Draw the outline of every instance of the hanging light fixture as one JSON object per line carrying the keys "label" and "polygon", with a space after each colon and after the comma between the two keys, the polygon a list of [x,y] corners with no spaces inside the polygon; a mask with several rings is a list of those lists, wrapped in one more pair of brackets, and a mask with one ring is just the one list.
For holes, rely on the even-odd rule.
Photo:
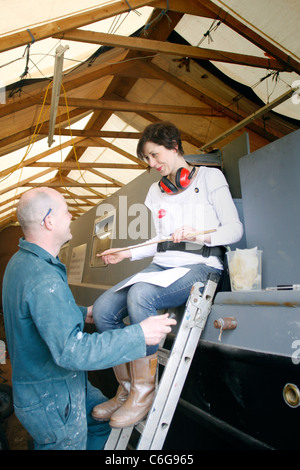
{"label": "hanging light fixture", "polygon": [[53,137],[57,113],[58,104],[60,93],[62,78],[63,66],[64,54],[67,49],[69,49],[68,45],[65,46],[59,45],[56,50],[54,69],[53,83],[52,90],[51,105],[49,126],[48,141],[48,145],[50,148],[54,141]]}

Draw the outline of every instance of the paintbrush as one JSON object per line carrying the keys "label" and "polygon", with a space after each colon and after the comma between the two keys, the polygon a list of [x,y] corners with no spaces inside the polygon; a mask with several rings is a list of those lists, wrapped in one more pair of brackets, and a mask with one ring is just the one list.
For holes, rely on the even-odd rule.
{"label": "paintbrush", "polygon": [[[159,243],[172,240],[172,239],[171,235],[170,237],[154,241],[148,242],[141,244],[133,246],[126,247],[117,249],[111,253],[109,254],[114,254],[119,252],[124,251],[130,250],[135,248],[147,246],[152,244]],[[210,229],[212,230],[201,231],[190,233],[187,234],[187,237],[192,236],[202,235],[214,232],[217,230],[215,229]],[[97,255],[95,256],[100,257],[102,256],[104,252],[100,253],[95,254]]]}

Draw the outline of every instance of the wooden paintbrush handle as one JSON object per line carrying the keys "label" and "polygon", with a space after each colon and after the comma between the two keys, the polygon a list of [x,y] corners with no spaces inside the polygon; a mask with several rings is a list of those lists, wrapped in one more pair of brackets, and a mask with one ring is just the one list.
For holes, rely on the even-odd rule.
{"label": "wooden paintbrush handle", "polygon": [[[146,242],[138,245],[121,248],[115,250],[110,254],[114,254],[122,251],[126,251],[132,249],[140,247],[147,246],[157,243],[166,242],[164,241],[169,241],[173,238],[169,237],[163,239],[150,242]],[[202,235],[214,232],[217,230],[215,229],[210,229],[212,230],[201,231],[189,233],[188,236],[193,236]],[[104,252],[103,252],[99,254],[97,252],[96,256],[98,257],[100,257],[102,256]]]}

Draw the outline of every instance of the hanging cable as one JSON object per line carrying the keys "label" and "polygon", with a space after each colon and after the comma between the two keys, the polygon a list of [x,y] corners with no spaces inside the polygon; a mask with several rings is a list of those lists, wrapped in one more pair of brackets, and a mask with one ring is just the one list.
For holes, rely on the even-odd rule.
{"label": "hanging cable", "polygon": [[[17,165],[13,168],[11,172],[0,180],[0,183],[4,181],[17,171],[25,160],[32,148],[34,143],[35,143],[46,118],[46,114],[50,106],[45,110],[47,111],[44,112],[45,105],[46,100],[49,89],[52,83],[52,80],[48,85],[44,96],[42,106],[40,112],[38,116],[37,122],[29,143],[25,152],[25,154]],[[44,113],[43,118],[42,115]]]}
{"label": "hanging cable", "polygon": [[203,35],[203,36],[199,42],[196,47],[199,47],[206,38],[208,38],[208,44],[209,44],[214,41],[211,35],[212,32],[217,30],[219,26],[220,26],[222,22],[219,20],[218,22],[216,18],[212,23],[209,29]]}
{"label": "hanging cable", "polygon": [[171,23],[171,19],[170,18],[167,14],[169,10],[169,0],[167,0],[167,8],[163,10],[151,21],[145,25],[142,31],[145,34],[143,35],[147,35],[148,33],[148,31],[153,24],[158,22],[164,17],[162,16],[166,16],[169,23],[169,24]]}
{"label": "hanging cable", "polygon": [[14,96],[14,94],[19,93],[20,94],[22,90],[24,83],[26,77],[27,77],[29,70],[30,47],[31,45],[32,44],[28,44],[25,49],[24,53],[23,53],[22,57],[23,59],[26,54],[26,59],[24,72],[20,75],[20,79],[16,84],[9,94],[9,98],[10,97]]}
{"label": "hanging cable", "polygon": [[[86,181],[82,173],[77,155],[76,148],[73,140],[73,136],[72,134],[70,118],[68,104],[67,100],[66,91],[62,83],[61,86],[63,90],[65,101],[67,112],[67,119],[70,130],[70,134],[72,143],[72,146],[75,158],[80,175],[83,180],[85,184],[92,193],[97,194],[89,185]],[[60,178],[64,186],[66,191],[67,191],[78,206],[79,206],[77,202],[73,197],[73,196],[67,189],[64,182],[60,171],[59,170]]]}

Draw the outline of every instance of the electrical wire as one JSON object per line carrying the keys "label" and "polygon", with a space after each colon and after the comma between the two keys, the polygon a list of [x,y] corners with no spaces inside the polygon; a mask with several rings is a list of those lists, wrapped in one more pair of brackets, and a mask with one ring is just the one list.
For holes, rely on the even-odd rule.
{"label": "electrical wire", "polygon": [[208,45],[211,42],[213,42],[213,39],[211,35],[212,32],[217,30],[218,28],[222,23],[221,21],[218,21],[218,23],[216,18],[212,23],[208,30],[203,35],[203,36],[196,46],[197,48],[207,37],[208,41]]}
{"label": "electrical wire", "polygon": [[[80,175],[85,185],[92,193],[97,195],[97,194],[90,186],[85,179],[83,175],[82,171],[80,167],[79,161],[76,150],[76,147],[74,143],[71,126],[69,110],[65,87],[62,83],[61,85],[65,100],[66,107],[67,119],[69,127],[72,146],[75,158]],[[81,206],[80,205],[74,198],[72,194],[67,188],[64,181],[61,173],[61,169],[59,167],[59,175],[62,183],[65,189],[74,201],[79,208]],[[62,151],[61,153],[61,161],[62,159]],[[59,125],[59,129],[60,131],[60,127]],[[61,133],[60,136],[61,138]]]}
{"label": "electrical wire", "polygon": [[[42,127],[44,123],[47,111],[49,107],[49,105],[47,109],[44,113],[44,115],[42,119],[41,117],[44,110],[44,109],[47,96],[50,86],[53,82],[51,81],[48,85],[45,93],[42,105],[33,134],[32,134],[31,138],[24,155],[18,164],[14,167],[10,173],[1,179],[0,178],[0,182],[4,181],[18,170],[30,152],[33,146],[36,141]],[[41,120],[41,125],[40,123]]]}

